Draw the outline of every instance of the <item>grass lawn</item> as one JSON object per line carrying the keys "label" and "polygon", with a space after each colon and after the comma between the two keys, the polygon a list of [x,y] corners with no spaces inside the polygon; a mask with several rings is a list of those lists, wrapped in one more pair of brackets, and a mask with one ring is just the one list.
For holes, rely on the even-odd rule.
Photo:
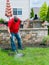
{"label": "grass lawn", "polygon": [[25,54],[23,57],[10,56],[8,56],[8,53],[11,51],[4,51],[0,49],[0,65],[49,65],[49,48],[27,48],[21,51],[19,49],[19,54],[21,52]]}

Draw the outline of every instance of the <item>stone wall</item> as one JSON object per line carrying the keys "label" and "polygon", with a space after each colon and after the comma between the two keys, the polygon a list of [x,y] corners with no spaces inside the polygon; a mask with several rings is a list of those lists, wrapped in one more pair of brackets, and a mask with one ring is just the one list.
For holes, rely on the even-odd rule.
{"label": "stone wall", "polygon": [[48,32],[48,29],[46,28],[23,28],[25,29],[20,29],[20,31],[23,41],[30,43],[38,42],[42,41],[43,36],[47,36]]}
{"label": "stone wall", "polygon": [[[21,27],[20,32],[22,38],[23,44],[32,44],[37,43],[42,41],[43,36],[47,36],[48,32],[48,29],[46,28],[24,28],[22,29]],[[7,29],[7,27],[3,28],[4,29],[0,28],[0,45],[2,48],[2,46],[6,47],[10,47],[10,39]],[[16,43],[18,42],[16,41],[15,41]],[[1,44],[2,44],[2,45],[1,46]]]}
{"label": "stone wall", "polygon": [[42,20],[36,19],[37,20],[32,20],[26,19],[23,23],[23,28],[41,28],[42,26]]}

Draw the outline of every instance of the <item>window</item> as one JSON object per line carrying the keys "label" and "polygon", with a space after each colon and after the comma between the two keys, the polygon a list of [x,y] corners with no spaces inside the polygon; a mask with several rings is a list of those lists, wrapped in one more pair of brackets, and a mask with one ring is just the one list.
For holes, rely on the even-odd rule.
{"label": "window", "polygon": [[13,15],[17,15],[17,8],[13,8]]}
{"label": "window", "polygon": [[22,8],[13,8],[13,15],[22,15]]}

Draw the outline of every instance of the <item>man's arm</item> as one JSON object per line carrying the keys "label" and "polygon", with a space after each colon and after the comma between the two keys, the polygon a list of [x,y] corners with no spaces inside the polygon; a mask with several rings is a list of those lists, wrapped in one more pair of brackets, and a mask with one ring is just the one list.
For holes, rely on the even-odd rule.
{"label": "man's arm", "polygon": [[10,19],[8,22],[8,32],[11,37],[11,33],[10,30],[12,22],[10,22],[14,19]]}
{"label": "man's arm", "polygon": [[20,24],[22,22],[20,19]]}
{"label": "man's arm", "polygon": [[8,26],[8,32],[10,35],[10,30]]}
{"label": "man's arm", "polygon": [[8,32],[10,37],[11,37],[11,35],[9,27],[8,28]]}

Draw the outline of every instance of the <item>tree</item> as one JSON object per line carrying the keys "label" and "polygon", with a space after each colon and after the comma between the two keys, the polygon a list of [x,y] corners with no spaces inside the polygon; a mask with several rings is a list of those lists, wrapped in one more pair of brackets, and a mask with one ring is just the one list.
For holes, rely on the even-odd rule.
{"label": "tree", "polygon": [[48,6],[47,17],[46,15],[46,19],[49,23],[49,6]]}
{"label": "tree", "polygon": [[[49,6],[48,6],[47,17],[46,15],[46,19],[49,23]],[[48,27],[48,36],[49,34],[49,25]]]}
{"label": "tree", "polygon": [[31,8],[30,17],[30,18],[34,17],[34,13],[33,8]]}
{"label": "tree", "polygon": [[46,20],[47,10],[47,8],[48,10],[47,5],[45,1],[44,3],[40,9],[39,16],[40,14],[40,19],[42,20]]}

